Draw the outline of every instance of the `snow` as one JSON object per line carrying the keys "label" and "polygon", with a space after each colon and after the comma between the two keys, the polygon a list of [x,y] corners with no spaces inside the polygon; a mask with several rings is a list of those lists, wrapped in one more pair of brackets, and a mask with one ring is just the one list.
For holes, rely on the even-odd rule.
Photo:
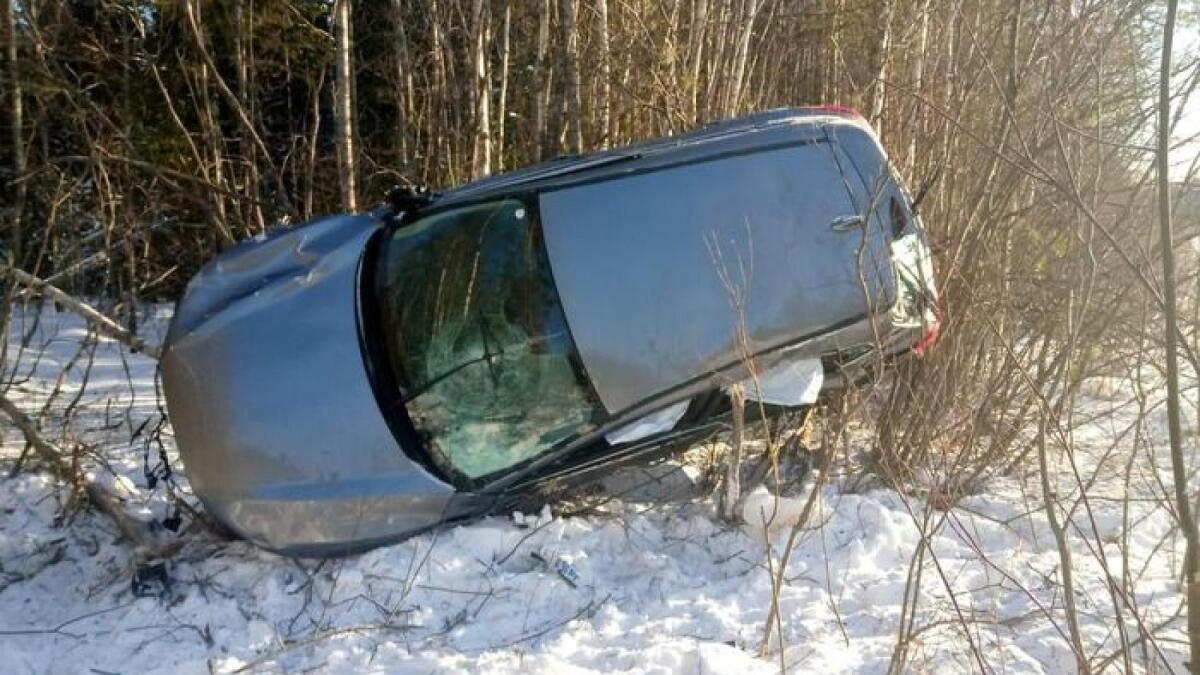
{"label": "snow", "polygon": [[[562,517],[552,512],[498,516],[441,530],[343,560],[292,560],[197,533],[169,563],[171,590],[159,597],[134,597],[129,549],[104,516],[75,508],[70,493],[39,469],[0,479],[0,646],[5,672],[100,673],[364,672],[685,673],[886,672],[897,643],[913,559],[924,539],[915,629],[902,670],[955,673],[981,670],[1015,673],[1075,672],[1075,661],[1067,640],[1059,555],[1041,505],[1035,474],[992,479],[948,511],[928,508],[920,490],[856,489],[840,475],[777,497],[760,488],[747,498],[742,528],[721,524],[709,499],[617,501],[586,517]],[[1132,640],[1140,624],[1157,629],[1155,640],[1132,650],[1134,669],[1183,672],[1184,644],[1177,573],[1183,547],[1161,498],[1170,482],[1162,407],[1152,408],[1139,434],[1129,432],[1137,416],[1126,381],[1090,381],[1074,427],[1075,462],[1089,487],[1090,518],[1066,458],[1056,458],[1053,479],[1069,511],[1078,610],[1085,649],[1098,663],[1119,645],[1107,579],[1127,578],[1139,619],[1123,614]],[[17,312],[9,334],[7,395],[32,414],[49,405],[45,433],[59,445],[78,449],[89,474],[123,495],[132,514],[160,521],[171,511],[163,486],[148,491],[142,471],[149,430],[158,418],[154,363],[104,340],[93,343],[79,319],[50,309]],[[779,594],[783,650],[777,635],[759,657],[781,552],[804,512]],[[6,474],[24,445],[16,430],[3,426],[0,467]],[[150,343],[161,339],[170,309],[148,308],[141,330]],[[162,436],[183,496],[192,499],[167,426]],[[660,469],[690,484],[692,467],[667,466]],[[554,567],[558,560],[578,575],[574,587]]]}

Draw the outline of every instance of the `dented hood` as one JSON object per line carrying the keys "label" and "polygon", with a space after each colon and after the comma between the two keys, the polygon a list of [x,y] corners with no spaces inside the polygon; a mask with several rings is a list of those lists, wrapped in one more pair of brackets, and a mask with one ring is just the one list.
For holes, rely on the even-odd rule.
{"label": "dented hood", "polygon": [[332,217],[237,246],[202,269],[190,283],[171,323],[162,364],[163,383],[178,446],[193,488],[215,517],[258,545],[296,555],[325,554],[373,545],[418,531],[454,515],[453,490],[407,457],[388,427],[371,388],[359,335],[358,282],[365,244],[383,224],[374,214]]}

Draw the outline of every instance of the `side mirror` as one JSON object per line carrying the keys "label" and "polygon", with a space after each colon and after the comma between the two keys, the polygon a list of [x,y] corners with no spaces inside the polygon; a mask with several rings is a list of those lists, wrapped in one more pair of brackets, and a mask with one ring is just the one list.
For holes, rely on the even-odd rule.
{"label": "side mirror", "polygon": [[398,185],[391,189],[386,197],[395,212],[395,216],[399,217],[407,213],[414,213],[426,207],[433,202],[436,195],[423,185]]}

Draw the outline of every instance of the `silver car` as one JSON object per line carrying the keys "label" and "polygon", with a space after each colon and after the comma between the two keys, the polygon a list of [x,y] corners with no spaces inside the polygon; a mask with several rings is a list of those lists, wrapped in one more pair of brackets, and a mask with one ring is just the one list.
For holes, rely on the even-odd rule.
{"label": "silver car", "polygon": [[172,322],[162,363],[165,392],[180,451],[195,492],[218,520],[256,545],[293,555],[334,555],[402,538],[439,524],[496,510],[548,485],[587,480],[617,463],[640,460],[712,432],[729,409],[726,389],[739,383],[774,410],[809,405],[821,391],[843,385],[871,358],[925,349],[938,332],[932,271],[922,225],[869,126],[854,113],[833,107],[773,111],[712,125],[687,135],[542,164],[433,194],[407,193],[367,213],[329,217],[243,244],[212,261],[191,281]]}

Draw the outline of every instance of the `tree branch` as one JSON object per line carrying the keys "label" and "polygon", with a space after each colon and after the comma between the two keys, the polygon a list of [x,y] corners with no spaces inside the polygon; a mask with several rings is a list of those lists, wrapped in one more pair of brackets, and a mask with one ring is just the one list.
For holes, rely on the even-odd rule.
{"label": "tree branch", "polygon": [[0,268],[0,275],[7,274],[17,282],[53,299],[81,316],[105,336],[123,343],[133,351],[142,353],[156,360],[160,358],[160,350],[158,346],[148,344],[135,334],[121,326],[115,321],[89,305],[62,290],[43,280],[15,267],[5,266]]}

